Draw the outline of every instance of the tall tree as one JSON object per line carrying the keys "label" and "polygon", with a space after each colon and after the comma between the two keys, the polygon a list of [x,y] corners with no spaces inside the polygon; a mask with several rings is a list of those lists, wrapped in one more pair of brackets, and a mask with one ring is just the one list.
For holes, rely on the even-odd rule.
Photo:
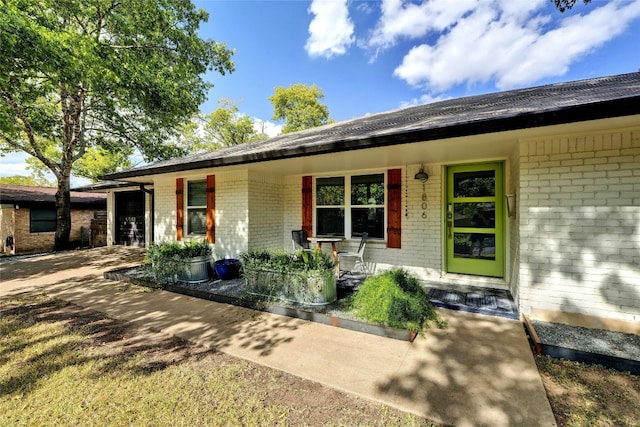
{"label": "tall tree", "polygon": [[[88,146],[84,155],[72,164],[71,172],[73,176],[85,178],[89,179],[94,182],[98,182],[103,175],[132,167],[131,157],[134,153],[132,147],[120,147],[120,150],[110,151],[100,146]],[[49,170],[42,161],[35,157],[30,157],[26,159],[27,169],[31,171],[32,176],[46,180]],[[61,154],[58,147],[55,143],[51,142],[45,147],[43,144],[43,152],[51,161],[60,162],[61,158]]]}
{"label": "tall tree", "polygon": [[0,184],[11,185],[34,186],[38,186],[51,187],[52,183],[45,179],[42,179],[38,177],[30,176],[16,175],[8,176],[0,177]]}
{"label": "tall tree", "polygon": [[298,83],[287,88],[281,87],[276,87],[274,95],[269,98],[274,107],[273,120],[284,120],[283,134],[320,126],[330,122],[328,107],[319,101],[325,98],[323,92],[318,86],[314,84],[310,86]]}
{"label": "tall tree", "polygon": [[[211,85],[202,78],[207,69],[224,74],[233,71],[232,52],[222,43],[201,39],[198,35],[199,25],[208,19],[207,13],[185,0],[3,0],[0,4],[0,142],[4,150],[23,151],[38,159],[56,176],[57,227],[55,235],[55,250],[68,247],[70,228],[70,176],[73,165],[92,147],[101,147],[110,152],[123,151],[135,146],[146,160],[164,159],[183,153],[177,144],[164,144],[173,138],[180,124],[197,111]],[[60,157],[53,158],[45,152],[52,141]]]}
{"label": "tall tree", "polygon": [[257,130],[257,126],[252,119],[245,114],[241,114],[237,105],[233,100],[221,98],[218,102],[220,107],[214,111],[204,116],[200,115],[185,126],[182,133],[182,143],[189,147],[190,151],[203,151],[247,143],[268,138],[266,134]]}

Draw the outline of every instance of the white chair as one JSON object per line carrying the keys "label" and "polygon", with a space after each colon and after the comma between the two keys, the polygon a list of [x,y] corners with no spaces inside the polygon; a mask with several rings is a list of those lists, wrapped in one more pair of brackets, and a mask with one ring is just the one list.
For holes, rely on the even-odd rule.
{"label": "white chair", "polygon": [[357,252],[338,252],[338,258],[341,263],[343,258],[349,258],[354,259],[354,263],[353,270],[355,270],[359,266],[364,274],[368,274],[368,270],[363,258],[363,256],[368,236],[368,232],[363,232],[359,247]]}

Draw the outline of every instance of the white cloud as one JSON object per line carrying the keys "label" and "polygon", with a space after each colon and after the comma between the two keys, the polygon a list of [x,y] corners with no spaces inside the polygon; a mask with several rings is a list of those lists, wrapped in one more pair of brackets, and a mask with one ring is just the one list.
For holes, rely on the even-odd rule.
{"label": "white cloud", "polygon": [[409,101],[402,101],[400,104],[400,108],[405,108],[419,105],[423,105],[437,102],[446,100],[452,98],[449,96],[440,95],[438,96],[434,96],[430,94],[423,94],[418,98],[414,98]]}
{"label": "white cloud", "polygon": [[26,159],[30,156],[23,152],[11,152],[0,157],[0,176],[12,176],[16,175],[29,176],[30,172],[25,168],[27,168]]}
{"label": "white cloud", "polygon": [[283,124],[277,124],[272,122],[266,121],[256,118],[254,118],[253,127],[256,132],[260,133],[264,133],[270,137],[276,136],[282,133]]}
{"label": "white cloud", "polygon": [[345,54],[347,50],[355,41],[354,32],[354,25],[349,16],[347,0],[313,0],[309,10],[311,14],[315,15],[309,26],[309,37],[305,46],[306,50],[310,56],[319,56],[329,58],[337,55],[341,55]]}
{"label": "white cloud", "polygon": [[384,0],[381,4],[381,17],[369,41],[370,46],[378,48],[387,48],[392,46],[401,38],[407,38],[411,39],[423,37],[433,31],[445,31],[454,24],[478,4],[477,0],[441,0],[425,1],[420,4],[407,3],[403,0]]}
{"label": "white cloud", "polygon": [[[547,0],[514,1],[510,0],[478,1],[451,1],[437,0],[420,4],[406,4],[399,0],[386,0],[382,6],[382,17],[369,42],[370,47],[387,48],[397,43],[400,38],[424,41],[408,52],[393,74],[414,86],[423,87],[434,92],[441,92],[460,84],[484,83],[493,80],[498,88],[507,89],[526,85],[546,77],[558,76],[566,73],[570,65],[625,31],[631,22],[640,16],[640,0],[617,0],[605,3],[595,2],[583,9],[584,15],[562,15],[550,9]],[[554,22],[551,13],[557,18]]]}

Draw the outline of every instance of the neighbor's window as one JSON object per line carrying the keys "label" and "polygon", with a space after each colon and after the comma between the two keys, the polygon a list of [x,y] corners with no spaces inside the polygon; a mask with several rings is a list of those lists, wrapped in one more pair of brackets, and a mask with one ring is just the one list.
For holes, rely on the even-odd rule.
{"label": "neighbor's window", "polygon": [[56,218],[56,208],[30,208],[30,233],[45,232],[55,232],[57,223]]}
{"label": "neighbor's window", "polygon": [[206,235],[206,210],[207,206],[206,199],[206,180],[199,180],[195,181],[189,181],[187,184],[187,235]]}
{"label": "neighbor's window", "polygon": [[[379,174],[357,175],[342,177],[316,178],[316,234],[320,236],[334,236],[357,237],[361,236],[363,232],[368,232],[370,237],[384,239],[385,204],[384,185],[384,173]],[[350,197],[345,197],[346,193]]]}

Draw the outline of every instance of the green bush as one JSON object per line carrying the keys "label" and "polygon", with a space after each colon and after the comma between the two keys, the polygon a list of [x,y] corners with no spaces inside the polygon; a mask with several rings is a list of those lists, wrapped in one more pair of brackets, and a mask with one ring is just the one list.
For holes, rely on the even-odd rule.
{"label": "green bush", "polygon": [[190,259],[202,256],[212,256],[213,252],[212,247],[205,240],[191,240],[186,242],[164,242],[150,245],[146,253],[143,267],[149,276],[154,280],[167,281],[176,281],[185,270],[187,263]]}
{"label": "green bush", "polygon": [[350,308],[354,310],[356,315],[369,321],[383,324],[400,329],[414,330],[422,335],[425,328],[429,327],[434,323],[439,327],[445,327],[445,323],[439,316],[430,302],[425,291],[416,278],[401,268],[392,270],[367,278],[358,291],[349,302]]}
{"label": "green bush", "polygon": [[317,249],[312,252],[304,251],[299,251],[295,253],[280,251],[258,250],[252,250],[242,253],[240,256],[244,268],[258,267],[271,269],[276,271],[285,273],[289,271],[310,271],[314,270],[321,271],[334,268],[334,262],[332,256]]}
{"label": "green bush", "polygon": [[251,250],[241,254],[243,275],[245,279],[245,291],[253,295],[258,295],[269,298],[288,300],[300,303],[321,304],[332,302],[336,297],[336,289],[334,263],[332,256],[319,250],[312,251],[299,251],[295,253],[280,251],[258,250]]}

